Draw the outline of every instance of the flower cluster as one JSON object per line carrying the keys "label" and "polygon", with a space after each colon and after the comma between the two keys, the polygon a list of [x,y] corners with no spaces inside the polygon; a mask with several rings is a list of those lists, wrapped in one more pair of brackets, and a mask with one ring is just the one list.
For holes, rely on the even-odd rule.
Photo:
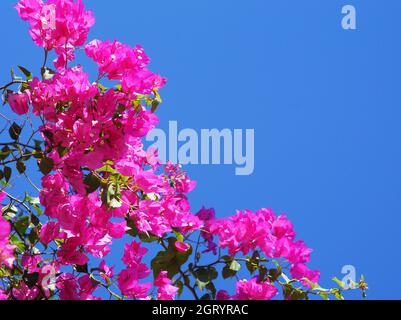
{"label": "flower cluster", "polygon": [[63,69],[68,61],[72,61],[75,57],[75,47],[81,46],[85,44],[90,27],[94,24],[95,20],[91,11],[84,11],[84,6],[81,0],[74,2],[74,0],[66,0],[62,1],[56,0],[51,0],[44,2],[41,0],[22,0],[17,4],[16,8],[21,18],[26,21],[31,25],[29,32],[35,44],[48,50],[55,50],[58,55],[55,65],[57,69]]}
{"label": "flower cluster", "polygon": [[[15,247],[16,246],[10,245],[8,238],[11,230],[10,222],[4,220],[1,214],[0,216],[0,267],[3,265],[10,267],[12,266],[15,259],[14,255],[14,251]],[[6,194],[2,192],[0,192],[0,203],[2,203],[6,196]],[[0,292],[0,301],[1,299],[1,290]]]}
{"label": "flower cluster", "polygon": [[[255,212],[247,210],[242,212],[238,211],[234,216],[220,220],[214,221],[209,228],[210,235],[216,235],[219,240],[219,245],[222,249],[228,247],[230,255],[234,256],[240,252],[245,255],[249,253],[249,251],[259,249],[269,258],[284,258],[291,263],[291,273],[294,278],[301,280],[305,278],[311,282],[317,283],[320,276],[320,272],[311,270],[304,264],[310,260],[310,254],[312,250],[307,247],[302,240],[295,241],[295,234],[292,223],[283,215],[276,217],[272,210],[268,209],[262,209]],[[307,281],[304,285],[308,285]]]}
{"label": "flower cluster", "polygon": [[159,75],[153,73],[146,68],[150,61],[143,48],[138,45],[134,48],[116,41],[112,42],[108,41],[102,42],[98,40],[94,40],[85,46],[85,53],[99,65],[99,75],[107,75],[108,79],[121,81],[123,91],[127,93],[144,94],[150,94],[155,90],[162,88],[167,80]]}
{"label": "flower cluster", "polygon": [[277,288],[273,285],[267,282],[259,283],[256,277],[255,277],[250,280],[240,280],[237,284],[236,291],[236,295],[234,295],[233,299],[238,300],[270,300],[275,297],[278,293]]}

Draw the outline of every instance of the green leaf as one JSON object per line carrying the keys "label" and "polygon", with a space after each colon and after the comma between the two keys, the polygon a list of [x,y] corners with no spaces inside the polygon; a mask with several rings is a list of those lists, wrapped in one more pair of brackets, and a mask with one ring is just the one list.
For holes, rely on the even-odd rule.
{"label": "green leaf", "polygon": [[249,272],[252,274],[258,269],[258,266],[254,264],[250,261],[246,261],[246,266]]}
{"label": "green leaf", "polygon": [[176,250],[175,245],[176,240],[173,236],[168,239],[168,246],[166,251],[160,251],[152,261],[151,264],[153,271],[154,276],[156,279],[161,271],[167,271],[169,278],[171,278],[178,274],[180,269],[181,265],[185,264],[192,253],[192,247],[186,252],[180,252]]}
{"label": "green leaf", "polygon": [[60,157],[64,157],[69,151],[69,148],[65,147],[64,147],[61,145],[60,144],[57,148],[58,153]]}
{"label": "green leaf", "polygon": [[222,273],[223,279],[226,279],[231,278],[235,276],[237,272],[233,270],[232,271],[229,265],[230,264],[228,264],[223,268]]}
{"label": "green leaf", "polygon": [[206,284],[207,284],[211,281],[215,280],[218,276],[218,273],[214,267],[203,267],[194,271],[196,278],[200,281]]}
{"label": "green leaf", "polygon": [[278,269],[270,269],[269,272],[269,277],[271,281],[272,282],[276,282],[279,277],[280,277],[281,273]]}
{"label": "green leaf", "polygon": [[27,81],[31,80],[33,77],[33,76],[31,72],[25,68],[21,66],[18,66],[18,67],[21,71],[26,77]]}
{"label": "green leaf", "polygon": [[6,166],[5,166],[3,170],[4,171],[4,175],[6,182],[9,182],[10,179],[12,174],[12,169],[10,167]]}
{"label": "green leaf", "polygon": [[29,226],[30,226],[31,222],[31,217],[29,216],[25,216],[21,218],[14,224],[14,227],[16,230],[20,235],[24,235]]}
{"label": "green leaf", "polygon": [[74,268],[76,272],[81,273],[88,273],[88,264],[84,264],[86,265],[74,265]]}
{"label": "green leaf", "polygon": [[31,274],[26,274],[24,277],[24,281],[29,288],[33,288],[38,282],[39,278],[39,273],[37,272],[35,272]]}
{"label": "green leaf", "polygon": [[97,85],[99,89],[103,92],[107,91],[108,89],[104,86],[102,84],[98,83]]}
{"label": "green leaf", "polygon": [[14,140],[18,140],[20,135],[22,131],[22,129],[19,125],[14,122],[9,129],[9,133],[10,137]]}
{"label": "green leaf", "polygon": [[241,268],[241,264],[239,263],[235,260],[233,260],[230,265],[230,269],[236,272],[238,272]]}
{"label": "green leaf", "polygon": [[196,279],[196,284],[200,290],[201,291],[203,291],[206,286],[207,286],[208,282],[204,282],[198,279]]}
{"label": "green leaf", "polygon": [[36,244],[39,240],[39,235],[36,229],[34,227],[29,234],[28,237],[29,241],[32,245],[36,245]]}
{"label": "green leaf", "polygon": [[232,261],[235,259],[231,256],[227,255],[223,256],[220,258],[225,261],[227,263]]}
{"label": "green leaf", "polygon": [[156,256],[151,262],[154,278],[156,279],[160,272],[163,271],[167,271],[169,279],[170,278],[171,278],[175,276],[175,275],[179,273],[179,268],[178,264],[174,262],[174,255],[165,251],[160,251]]}
{"label": "green leaf", "polygon": [[341,288],[343,288],[345,284],[344,283],[344,282],[335,277],[331,279],[336,282],[339,286]]}
{"label": "green leaf", "polygon": [[0,160],[4,160],[7,159],[12,152],[16,150],[13,150],[11,149],[7,146],[3,147],[0,153]]}
{"label": "green leaf", "polygon": [[18,161],[17,161],[16,165],[17,171],[21,174],[23,174],[26,170],[26,166],[24,162],[20,160]]}
{"label": "green leaf", "polygon": [[180,231],[174,230],[173,231],[176,236],[178,241],[180,242],[184,242],[184,236],[179,232]]}
{"label": "green leaf", "polygon": [[35,227],[36,225],[36,227],[40,225],[40,221],[38,217],[37,217],[33,214],[31,214],[30,217],[31,222]]}
{"label": "green leaf", "polygon": [[324,300],[329,300],[329,297],[328,292],[326,292],[322,291],[318,293]]}
{"label": "green leaf", "polygon": [[160,240],[160,238],[156,236],[143,234],[140,234],[139,237],[142,241],[146,243],[150,243],[155,242]]}
{"label": "green leaf", "polygon": [[200,299],[201,300],[211,300],[210,295],[208,294],[203,295]]}
{"label": "green leaf", "polygon": [[4,218],[9,221],[10,220],[14,218],[18,212],[18,210],[14,205],[10,203],[10,204],[2,208],[2,213]]}
{"label": "green leaf", "polygon": [[10,243],[13,245],[17,246],[17,247],[20,252],[24,252],[26,248],[26,247],[25,243],[20,240],[16,234],[10,236]]}
{"label": "green leaf", "polygon": [[111,173],[114,174],[118,174],[118,171],[114,169],[109,165],[106,165],[102,167],[96,170],[96,171],[101,172]]}
{"label": "green leaf", "polygon": [[214,284],[212,283],[214,282],[211,282],[206,285],[206,289],[211,293],[212,297],[212,299],[215,299],[217,290]]}
{"label": "green leaf", "polygon": [[8,277],[11,276],[12,273],[11,272],[7,267],[1,267],[0,270],[0,278]]}
{"label": "green leaf", "polygon": [[151,112],[154,113],[156,112],[160,104],[158,101],[154,100],[152,102]]}
{"label": "green leaf", "polygon": [[[259,269],[259,277],[260,281],[264,281],[266,276],[268,272],[268,270],[266,266],[260,266]],[[280,274],[281,276],[281,273]]]}
{"label": "green leaf", "polygon": [[39,167],[41,172],[45,175],[47,175],[52,171],[54,167],[54,163],[53,159],[49,158],[43,158],[39,163]]}
{"label": "green leaf", "polygon": [[344,300],[344,298],[341,293],[339,289],[333,289],[332,288],[331,293],[334,294],[335,298],[338,300]]}
{"label": "green leaf", "polygon": [[86,190],[88,194],[95,192],[100,186],[101,185],[101,181],[99,177],[98,177],[94,174],[90,173],[92,174],[87,175],[85,179],[84,178],[84,182],[86,186]]}
{"label": "green leaf", "polygon": [[305,300],[307,297],[307,293],[299,289],[294,289],[291,294],[291,300]]}
{"label": "green leaf", "polygon": [[64,239],[55,239],[54,242],[56,243],[57,247],[60,247],[63,243],[64,245]]}
{"label": "green leaf", "polygon": [[182,281],[178,280],[174,282],[174,286],[178,288],[177,296],[180,297],[183,291],[184,286]]}

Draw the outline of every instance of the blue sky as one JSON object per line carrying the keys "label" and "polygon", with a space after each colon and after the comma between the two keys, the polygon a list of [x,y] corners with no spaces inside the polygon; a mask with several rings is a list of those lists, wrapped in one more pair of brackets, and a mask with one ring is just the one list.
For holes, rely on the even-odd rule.
{"label": "blue sky", "polygon": [[[140,43],[152,59],[151,68],[169,79],[168,85],[161,91],[164,101],[159,113],[162,128],[167,128],[168,120],[177,120],[180,128],[230,128],[255,129],[255,170],[252,176],[235,176],[233,166],[187,166],[186,169],[199,185],[190,197],[194,211],[203,206],[214,207],[219,217],[230,215],[237,209],[271,207],[277,213],[285,212],[294,223],[298,234],[314,250],[311,266],[322,271],[322,285],[332,285],[331,276],[341,277],[341,266],[354,265],[359,276],[363,272],[369,284],[368,299],[399,299],[401,251],[401,125],[401,97],[399,88],[401,73],[401,40],[398,33],[401,28],[401,2],[397,0],[346,0],[284,0],[278,1],[256,0],[197,0],[143,1],[121,0],[117,2],[86,0],[86,7],[94,10],[97,21],[89,38],[114,39],[134,45]],[[9,67],[20,64],[32,69],[39,67],[42,61],[42,51],[31,42],[25,22],[20,21],[13,7],[15,0],[4,0],[0,2],[2,40],[3,46],[0,52],[0,84],[9,81]],[[357,8],[357,30],[344,31],[341,27],[341,7],[348,3]],[[87,71],[95,72],[93,64]]]}

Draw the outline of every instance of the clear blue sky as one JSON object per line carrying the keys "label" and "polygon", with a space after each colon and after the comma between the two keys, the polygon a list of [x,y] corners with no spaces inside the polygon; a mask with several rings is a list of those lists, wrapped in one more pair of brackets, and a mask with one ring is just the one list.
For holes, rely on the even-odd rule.
{"label": "clear blue sky", "polygon": [[[368,298],[400,298],[401,280],[398,276],[401,260],[401,58],[401,2],[397,0],[346,0],[283,0],[279,1],[257,0],[203,0],[103,1],[85,0],[86,6],[94,10],[97,21],[89,38],[114,39],[134,45],[140,42],[152,59],[152,69],[168,77],[169,83],[162,92],[164,103],[160,110],[161,126],[165,128],[169,120],[177,120],[181,128],[255,128],[255,170],[252,176],[240,177],[234,175],[234,168],[229,166],[186,166],[192,178],[198,181],[198,187],[190,196],[194,212],[202,206],[214,207],[220,217],[233,214],[236,209],[270,207],[278,213],[285,212],[295,224],[298,235],[314,250],[311,266],[322,270],[322,285],[331,285],[331,276],[341,276],[342,265],[355,265],[359,276],[363,272],[369,284]],[[0,26],[3,46],[0,52],[0,84],[9,80],[9,67],[21,64],[29,68],[39,67],[42,60],[42,50],[33,45],[27,32],[27,25],[19,19],[13,7],[15,0],[1,0],[0,5]],[[341,7],[346,4],[354,4],[357,10],[357,31],[344,31],[341,27]]]}

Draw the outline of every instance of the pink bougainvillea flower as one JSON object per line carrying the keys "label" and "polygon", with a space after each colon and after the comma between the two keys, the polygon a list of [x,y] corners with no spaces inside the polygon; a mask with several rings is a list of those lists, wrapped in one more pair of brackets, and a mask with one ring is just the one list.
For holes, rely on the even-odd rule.
{"label": "pink bougainvillea flower", "polygon": [[241,280],[237,282],[236,295],[233,296],[234,300],[270,300],[275,297],[278,293],[277,288],[273,285],[267,282],[258,283],[256,276],[250,280]]}
{"label": "pink bougainvillea flower", "polygon": [[13,288],[12,291],[12,296],[17,300],[34,300],[39,294],[39,288],[35,286],[31,288],[28,287],[25,283],[26,282],[21,282],[18,288]]}
{"label": "pink bougainvillea flower", "polygon": [[100,274],[103,278],[109,278],[109,279],[113,278],[114,274],[114,267],[108,267],[105,261],[104,260],[99,264],[98,269],[102,270]]}
{"label": "pink bougainvillea flower", "polygon": [[24,91],[26,92],[10,93],[7,96],[8,102],[13,112],[17,114],[18,115],[23,115],[29,112],[29,104],[30,100],[29,93],[28,91]]}
{"label": "pink bougainvillea flower", "polygon": [[40,255],[33,255],[25,254],[22,256],[21,263],[22,267],[28,271],[30,273],[32,273],[40,271],[40,269],[38,266],[42,259]]}
{"label": "pink bougainvillea flower", "polygon": [[95,21],[91,11],[85,11],[84,6],[81,0],[76,1],[72,0],[50,0],[46,2],[39,0],[22,0],[17,4],[16,8],[21,18],[26,21],[31,25],[29,32],[35,44],[49,50],[55,49],[59,57],[55,62],[57,69],[64,69],[65,63],[74,59],[74,47],[81,46],[86,42],[89,30]]}
{"label": "pink bougainvillea flower", "polygon": [[85,46],[85,53],[99,65],[99,75],[107,74],[108,78],[114,80],[120,80],[122,84],[122,89],[126,92],[131,92],[143,94],[151,94],[153,90],[157,90],[165,85],[166,80],[160,76],[153,73],[146,68],[150,60],[140,45],[133,48],[116,41],[112,42],[108,41],[102,42],[98,40],[94,40]]}
{"label": "pink bougainvillea flower", "polygon": [[77,280],[77,278],[72,274],[66,273],[64,273],[57,277],[56,283],[56,287],[61,290],[59,295],[61,300],[79,300],[79,296],[78,291],[79,286]]}
{"label": "pink bougainvillea flower", "polygon": [[143,284],[139,283],[139,279],[142,279],[138,274],[137,270],[133,268],[128,268],[130,269],[125,269],[121,271],[118,277],[118,286],[122,293],[133,298],[138,299],[147,299],[149,291],[152,285],[151,283],[147,283]]}
{"label": "pink bougainvillea flower", "polygon": [[[319,281],[320,275],[320,271],[318,270],[313,270],[309,269],[306,265],[301,263],[297,263],[291,268],[290,272],[293,278],[301,280],[304,286],[309,287],[311,286],[310,283],[316,283]],[[309,281],[307,281],[303,279],[307,279]]]}
{"label": "pink bougainvillea flower", "polygon": [[188,244],[178,241],[176,241],[174,245],[177,250],[177,251],[182,252],[183,252],[183,253],[188,251],[189,250],[191,246]]}
{"label": "pink bougainvillea flower", "polygon": [[60,236],[60,224],[57,222],[48,222],[42,226],[40,233],[40,240],[43,244],[47,245],[58,237]]}
{"label": "pink bougainvillea flower", "polygon": [[157,294],[158,300],[174,300],[174,298],[179,290],[179,289],[171,284],[172,283],[171,279],[169,279],[166,271],[161,271],[155,281],[154,280],[154,285],[159,287]]}
{"label": "pink bougainvillea flower", "polygon": [[216,300],[220,300],[221,301],[226,300],[230,300],[231,298],[231,297],[228,293],[227,291],[223,290],[219,290],[216,295]]}
{"label": "pink bougainvillea flower", "polygon": [[8,300],[8,296],[4,291],[0,289],[0,301],[3,301]]}
{"label": "pink bougainvillea flower", "polygon": [[11,230],[11,226],[9,222],[7,221],[0,215],[0,266],[5,265],[11,268],[15,260],[14,251],[16,247],[15,245],[10,245],[8,238]]}

